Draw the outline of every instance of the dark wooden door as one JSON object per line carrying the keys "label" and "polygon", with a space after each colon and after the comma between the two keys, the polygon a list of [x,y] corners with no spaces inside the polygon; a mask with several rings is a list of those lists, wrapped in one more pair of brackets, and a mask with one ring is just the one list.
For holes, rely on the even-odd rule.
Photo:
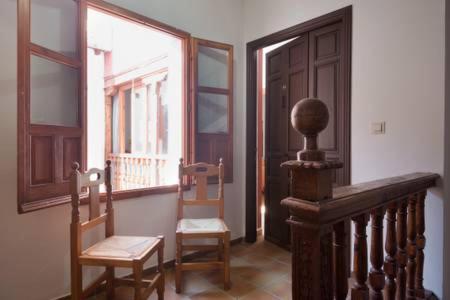
{"label": "dark wooden door", "polygon": [[[306,97],[316,97],[325,102],[329,109],[330,117],[328,126],[319,136],[319,147],[327,153],[327,159],[345,161],[349,159],[350,134],[349,123],[350,107],[348,93],[349,68],[348,55],[348,42],[342,28],[342,21],[313,30],[290,42],[266,54],[266,192],[266,204],[265,235],[267,239],[281,246],[288,247],[290,240],[290,235],[286,220],[289,216],[287,210],[279,204],[282,199],[289,196],[289,175],[286,170],[280,168],[280,164],[287,160],[295,160],[297,152],[303,148],[303,138],[292,127],[290,123],[290,112],[295,104],[300,100]],[[334,177],[335,185],[344,185],[349,184],[349,164],[345,164],[344,168],[335,172]]]}
{"label": "dark wooden door", "polygon": [[[350,147],[350,127],[349,129],[350,106],[347,87],[347,81],[350,75],[349,64],[347,61],[348,43],[344,34],[342,21],[340,22],[314,30],[309,33],[309,97],[316,97],[324,101],[328,108],[329,112],[329,123],[326,129],[320,133],[318,143],[320,148],[326,152],[327,159],[332,160],[338,160],[342,162],[346,162],[350,159],[349,155]],[[350,184],[350,175],[349,164],[345,164],[343,168],[335,171],[334,185],[346,185]]]}
{"label": "dark wooden door", "polygon": [[297,101],[308,96],[308,36],[302,36],[266,54],[266,192],[265,238],[281,246],[288,246],[290,239],[289,228],[285,221],[289,215],[287,209],[280,205],[280,201],[289,195],[289,175],[287,170],[279,168],[281,163],[288,160],[295,159],[297,153],[303,146],[303,141],[290,125],[290,111]]}

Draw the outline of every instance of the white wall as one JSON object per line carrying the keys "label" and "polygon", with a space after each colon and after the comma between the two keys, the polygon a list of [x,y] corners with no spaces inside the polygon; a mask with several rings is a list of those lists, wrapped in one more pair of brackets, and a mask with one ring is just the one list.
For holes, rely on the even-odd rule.
{"label": "white wall", "polygon": [[[332,0],[326,1],[304,0],[244,0],[244,43],[330,12],[349,5],[353,5],[352,86],[352,125],[351,130],[352,150],[352,182],[354,183],[416,171],[429,171],[443,174],[444,137],[444,0],[427,1],[419,0],[376,1],[356,0]],[[443,205],[442,188],[436,188],[430,192],[426,204],[426,234],[427,240],[425,270],[425,286],[442,297],[443,283]],[[369,135],[370,121],[386,121],[386,135]]]}
{"label": "white wall", "polygon": [[[16,68],[17,54],[17,37],[16,0],[1,0],[0,5],[0,98],[2,105],[0,112],[0,167],[0,189],[1,193],[0,226],[2,230],[0,237],[0,299],[16,299],[39,300],[50,299],[67,294],[70,288],[69,253],[69,233],[70,211],[69,205],[60,206],[22,215],[17,215],[17,159],[17,72]],[[110,2],[135,11],[189,32],[198,37],[233,44],[236,50],[242,49],[242,4],[240,0],[191,0],[187,1],[169,0],[116,0]],[[149,235],[164,234],[167,240],[165,254],[166,260],[174,258],[174,238],[176,215],[176,194],[162,195],[115,202],[117,233],[122,234]],[[225,186],[226,201],[225,218],[232,231],[232,238],[243,236],[244,204],[244,189],[243,184],[245,143],[243,126],[244,122],[243,79],[244,70],[241,51],[235,51],[235,77],[234,122],[236,129],[234,133],[234,184]]]}
{"label": "white wall", "polygon": [[[352,181],[357,182],[419,170],[443,173],[444,151],[444,1],[402,0],[393,1],[339,0],[318,1],[310,0],[184,0],[109,0],[114,3],[192,33],[196,36],[233,44],[235,48],[234,151],[234,184],[226,186],[226,218],[236,238],[244,233],[244,178],[245,154],[244,43],[348,5],[353,4],[352,114]],[[49,299],[66,294],[69,290],[69,230],[70,209],[67,205],[22,215],[16,214],[17,136],[16,4],[16,0],[2,0],[0,4],[0,97],[2,105],[0,112],[0,167],[0,184],[1,198],[0,223],[2,230],[0,237],[0,299]],[[176,195],[170,194],[116,202],[117,232],[124,234],[164,234],[167,238],[166,259],[173,258]],[[443,216],[442,189],[434,189],[427,202],[426,286],[442,297],[443,251]],[[369,136],[369,121],[386,120],[387,135]]]}

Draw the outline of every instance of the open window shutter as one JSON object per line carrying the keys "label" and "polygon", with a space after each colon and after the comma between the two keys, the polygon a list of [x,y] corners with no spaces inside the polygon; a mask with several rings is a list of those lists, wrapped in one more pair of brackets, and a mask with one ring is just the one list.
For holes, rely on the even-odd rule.
{"label": "open window shutter", "polygon": [[85,23],[86,5],[85,0],[62,0],[56,1],[34,0],[18,0],[19,44],[18,63],[18,208],[21,213],[70,201],[69,180],[72,162],[78,161],[84,170],[86,161],[85,152],[86,147],[85,134],[86,121],[85,96]]}
{"label": "open window shutter", "polygon": [[193,161],[198,162],[205,162],[214,164],[218,164],[220,158],[223,158],[225,169],[225,182],[232,182],[233,178],[233,46],[226,44],[196,38],[192,38],[191,42],[192,56],[191,85],[193,106],[192,107],[193,151]]}

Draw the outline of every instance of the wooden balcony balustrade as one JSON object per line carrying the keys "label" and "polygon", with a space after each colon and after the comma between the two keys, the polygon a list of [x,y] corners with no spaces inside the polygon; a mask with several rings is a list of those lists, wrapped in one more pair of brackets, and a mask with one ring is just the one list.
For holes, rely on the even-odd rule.
{"label": "wooden balcony balustrade", "polygon": [[[292,239],[292,295],[294,300],[307,299],[377,299],[429,299],[431,292],[424,290],[423,282],[425,235],[424,202],[428,188],[434,187],[439,175],[430,173],[416,173],[348,186],[332,188],[333,169],[343,166],[339,161],[326,161],[324,152],[317,149],[317,134],[327,127],[328,119],[328,110],[325,104],[317,99],[304,99],[296,104],[292,110],[291,119],[293,127],[305,137],[305,148],[298,153],[298,160],[285,162],[281,166],[289,168],[291,175],[291,197],[282,200],[282,204],[289,208]],[[347,239],[346,224],[352,220],[354,225],[352,285],[349,292],[348,282]],[[371,221],[370,257],[367,245],[367,224]],[[384,219],[386,223],[386,236],[384,240],[383,231]],[[368,271],[369,258],[371,267]]]}
{"label": "wooden balcony balustrade", "polygon": [[168,158],[167,156],[163,155],[131,154],[127,153],[111,153],[108,158],[112,163],[112,179],[114,190],[117,190],[147,188],[148,187],[166,185],[165,176]]}

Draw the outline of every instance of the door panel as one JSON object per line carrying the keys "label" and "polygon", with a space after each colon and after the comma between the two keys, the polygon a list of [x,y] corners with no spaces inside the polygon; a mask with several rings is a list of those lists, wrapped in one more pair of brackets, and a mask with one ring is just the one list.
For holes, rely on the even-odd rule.
{"label": "door panel", "polygon": [[[268,53],[266,57],[267,68],[266,73],[266,138],[266,167],[266,214],[265,233],[267,239],[282,246],[289,246],[289,229],[286,223],[288,212],[280,203],[282,199],[289,196],[289,176],[288,172],[280,168],[280,164],[287,160],[296,159],[297,152],[303,148],[303,137],[293,129],[290,123],[290,113],[294,105],[300,100],[306,97],[316,97],[324,101],[329,110],[330,116],[328,127],[319,136],[319,147],[326,152],[327,159],[344,161],[350,159],[346,156],[349,150],[349,118],[350,104],[345,93],[345,87],[349,78],[344,76],[349,72],[345,53],[349,51],[347,43],[342,42],[344,39],[342,23],[335,23],[312,31]],[[345,164],[345,169],[337,170],[333,175],[335,185],[342,185],[349,184],[349,164]]]}
{"label": "door panel", "polygon": [[280,205],[280,201],[289,195],[289,175],[287,170],[280,167],[281,163],[290,159],[303,147],[303,140],[290,124],[290,112],[295,103],[307,96],[308,78],[307,66],[308,56],[307,37],[303,36],[296,39],[266,54],[266,96],[266,150],[266,164],[266,198],[265,238],[283,247],[288,247],[290,240],[290,231],[286,221],[289,216],[288,210]]}
{"label": "door panel", "polygon": [[[345,47],[347,43],[342,42],[344,38],[344,33],[342,27],[342,23],[337,23],[314,30],[309,33],[309,96],[318,98],[325,102],[329,110],[330,116],[328,127],[324,131],[319,134],[319,148],[326,150],[327,159],[345,161],[350,158],[344,156],[349,150],[349,117],[350,105],[344,93],[345,81],[345,74],[349,72],[344,69],[345,65],[344,59],[346,51],[351,51]],[[345,168],[336,170],[334,176],[336,185],[342,185],[349,184],[349,165],[345,164]]]}
{"label": "door panel", "polygon": [[336,140],[336,134],[335,130],[337,127],[336,120],[337,122],[336,113],[336,105],[337,95],[336,97],[337,83],[336,81],[337,77],[338,66],[336,62],[321,65],[316,67],[316,97],[322,100],[327,105],[329,112],[329,124],[319,135],[318,141],[320,149],[327,151],[337,151]]}

